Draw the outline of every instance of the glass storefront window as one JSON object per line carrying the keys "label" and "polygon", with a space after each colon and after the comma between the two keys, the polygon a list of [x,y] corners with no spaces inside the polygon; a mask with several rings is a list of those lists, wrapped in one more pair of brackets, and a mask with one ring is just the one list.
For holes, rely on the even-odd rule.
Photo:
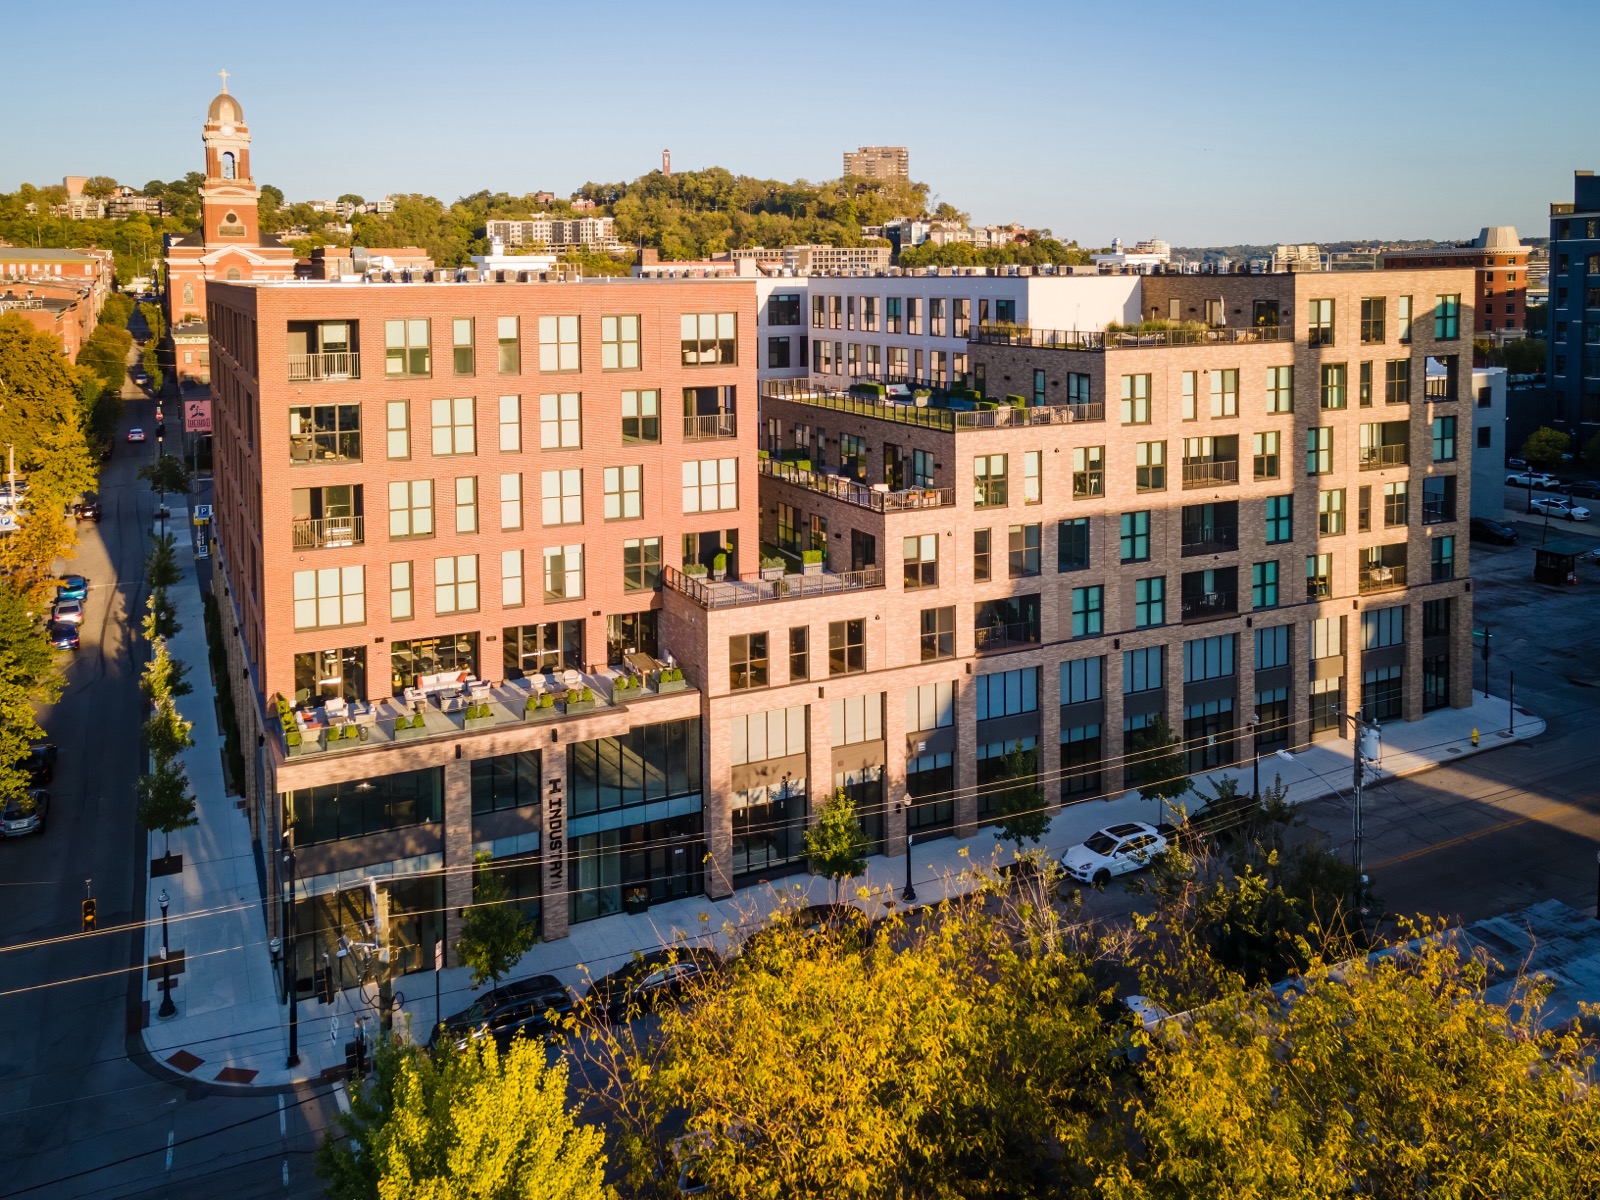
{"label": "glass storefront window", "polygon": [[295,790],[282,795],[284,826],[292,830],[295,847],[303,847],[442,820],[442,768],[427,768],[420,770]]}
{"label": "glass storefront window", "polygon": [[806,779],[786,779],[776,787],[761,786],[733,793],[731,811],[733,871],[735,877],[758,874],[773,875],[804,867],[803,836],[807,821],[808,805]]}
{"label": "glass storefront window", "polygon": [[908,830],[918,838],[930,836],[937,831],[947,831],[953,826],[955,777],[952,754],[940,753],[909,758],[906,767],[906,785],[912,804],[908,817]]}
{"label": "glass storefront window", "polygon": [[433,637],[394,641],[391,645],[392,695],[401,695],[407,686],[417,686],[418,676],[450,672],[464,672],[477,676],[478,635],[475,631]]}
{"label": "glass storefront window", "polygon": [[366,648],[357,646],[294,655],[296,703],[302,703],[301,696],[310,701],[338,698],[352,701],[366,699]]}
{"label": "glass storefront window", "polygon": [[538,673],[582,668],[582,621],[563,621],[508,627],[502,629],[504,679],[519,679]]}
{"label": "glass storefront window", "polygon": [[568,814],[574,817],[700,792],[701,735],[699,718],[635,727],[622,736],[576,743],[569,747]]}
{"label": "glass storefront window", "polygon": [[702,893],[704,844],[701,834],[702,815],[698,812],[664,820],[638,824],[569,839],[569,920],[574,924],[633,908]]}

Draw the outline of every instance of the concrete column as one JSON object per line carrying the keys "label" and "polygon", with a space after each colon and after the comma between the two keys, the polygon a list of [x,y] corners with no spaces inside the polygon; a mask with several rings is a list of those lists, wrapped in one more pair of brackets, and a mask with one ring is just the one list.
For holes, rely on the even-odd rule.
{"label": "concrete column", "polygon": [[702,827],[706,848],[706,860],[703,865],[704,891],[711,899],[731,895],[733,866],[732,853],[730,780],[731,776],[731,719],[724,710],[718,717],[702,716],[705,752],[704,758]]}
{"label": "concrete column", "polygon": [[1047,661],[1041,666],[1038,699],[1040,712],[1037,762],[1043,803],[1048,807],[1054,807],[1059,803],[1061,792],[1060,769],[1060,670],[1058,661]]}
{"label": "concrete column", "polygon": [[1106,653],[1102,682],[1105,714],[1101,734],[1101,757],[1105,764],[1102,773],[1100,792],[1110,796],[1122,793],[1125,767],[1123,757],[1123,726],[1125,718],[1124,690],[1125,684],[1123,652],[1120,648],[1113,648]]}
{"label": "concrete column", "polygon": [[[958,679],[955,720],[957,733],[957,750],[955,758],[955,776],[957,793],[954,806],[955,834],[959,837],[971,837],[977,830],[976,705],[975,675],[965,674]],[[973,664],[970,658],[965,665],[970,672]]]}
{"label": "concrete column", "polygon": [[1423,714],[1423,674],[1422,601],[1414,600],[1406,604],[1405,623],[1405,656],[1402,701],[1402,718],[1408,722],[1420,719]]}
{"label": "concrete column", "polygon": [[1255,740],[1249,728],[1249,721],[1257,713],[1256,704],[1254,627],[1250,626],[1239,630],[1236,640],[1236,668],[1235,726],[1237,735],[1235,763],[1249,765],[1255,753]]}
{"label": "concrete column", "polygon": [[1290,652],[1292,668],[1292,681],[1289,698],[1291,727],[1287,746],[1294,751],[1311,743],[1311,652],[1312,624],[1308,621],[1299,621],[1292,627]]}
{"label": "concrete column", "polygon": [[906,754],[905,687],[892,687],[886,690],[883,728],[885,747],[883,791],[885,803],[885,849],[889,856],[903,854],[905,847],[906,819],[903,802],[906,792]]}
{"label": "concrete column", "polygon": [[1472,687],[1476,664],[1472,637],[1473,619],[1473,597],[1468,583],[1452,603],[1450,638],[1450,705],[1456,708],[1469,707],[1472,701]]}
{"label": "concrete column", "polygon": [[566,937],[569,930],[569,894],[575,883],[572,877],[567,841],[568,785],[568,758],[565,745],[552,742],[541,755],[544,806],[541,826],[543,938],[547,941]]}
{"label": "concrete column", "polygon": [[472,902],[473,893],[471,808],[470,761],[454,760],[445,764],[443,784],[445,895],[445,933],[448,966],[460,966],[455,948],[462,929],[461,911]]}

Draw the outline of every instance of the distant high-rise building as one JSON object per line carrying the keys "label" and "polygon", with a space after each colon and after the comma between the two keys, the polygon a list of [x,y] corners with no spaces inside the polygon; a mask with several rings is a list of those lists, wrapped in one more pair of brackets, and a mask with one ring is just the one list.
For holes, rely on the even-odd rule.
{"label": "distant high-rise building", "polygon": [[1422,250],[1389,251],[1381,255],[1381,266],[1388,268],[1469,267],[1476,269],[1476,332],[1519,337],[1525,321],[1526,272],[1529,248],[1522,244],[1514,226],[1483,227],[1476,239],[1453,246]]}
{"label": "distant high-rise building", "polygon": [[1600,430],[1600,351],[1586,336],[1596,328],[1587,312],[1600,307],[1600,289],[1592,285],[1600,263],[1600,178],[1588,170],[1574,172],[1574,200],[1551,203],[1548,261],[1549,312],[1547,372],[1559,426],[1570,428],[1579,447]]}
{"label": "distant high-rise building", "polygon": [[905,180],[909,178],[908,148],[902,146],[861,146],[854,152],[845,152],[843,156],[843,175],[882,180]]}

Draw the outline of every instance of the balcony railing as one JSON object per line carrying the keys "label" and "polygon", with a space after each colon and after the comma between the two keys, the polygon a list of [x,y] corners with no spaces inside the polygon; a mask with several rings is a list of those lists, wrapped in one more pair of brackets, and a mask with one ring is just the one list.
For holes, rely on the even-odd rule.
{"label": "balcony railing", "polygon": [[979,328],[970,340],[979,344],[1095,352],[1180,346],[1274,342],[1293,340],[1292,328],[1285,326],[1195,328],[1180,328],[1139,331],[1094,331],[1038,329],[990,324]]}
{"label": "balcony railing", "polygon": [[975,628],[975,648],[978,653],[999,651],[1040,644],[1040,626],[1036,620],[999,625],[983,625]]}
{"label": "balcony railing", "polygon": [[295,520],[293,527],[293,548],[297,550],[354,546],[364,543],[363,515],[354,515],[334,518]]}
{"label": "balcony railing", "polygon": [[1424,501],[1422,507],[1422,524],[1431,525],[1455,520],[1454,506],[1441,501]]}
{"label": "balcony railing", "polygon": [[1237,615],[1237,593],[1230,591],[1211,592],[1191,592],[1183,594],[1181,600],[1181,621],[1187,622],[1208,620]]}
{"label": "balcony railing", "polygon": [[1437,402],[1452,402],[1458,399],[1456,383],[1454,377],[1444,376],[1429,376],[1425,378],[1424,392],[1427,399]]}
{"label": "balcony railing", "polygon": [[290,435],[291,463],[320,463],[344,461],[359,461],[361,457],[361,436],[359,431],[334,432],[325,431],[312,434]]}
{"label": "balcony railing", "polygon": [[289,382],[312,382],[356,379],[360,377],[359,352],[323,352],[310,354],[288,356]]}
{"label": "balcony railing", "polygon": [[955,501],[953,488],[914,487],[895,491],[888,490],[886,485],[869,485],[841,476],[803,469],[785,462],[763,459],[758,462],[760,473],[813,492],[833,497],[844,502],[878,512],[892,512],[952,506]]}
{"label": "balcony railing", "polygon": [[1237,549],[1237,530],[1235,526],[1184,527],[1181,536],[1181,555],[1186,556],[1233,551]]}
{"label": "balcony railing", "polygon": [[771,380],[762,385],[763,398],[789,401],[874,419],[947,431],[1020,427],[1085,422],[1102,422],[1106,419],[1104,403],[1056,404],[1017,408],[1006,403],[991,409],[953,409],[928,405],[919,406],[915,401],[868,398],[838,391],[803,380]]}
{"label": "balcony railing", "polygon": [[684,431],[684,440],[689,441],[698,441],[722,439],[730,439],[737,436],[735,412],[719,412],[710,414],[687,416],[683,417]]}
{"label": "balcony railing", "polygon": [[1365,594],[1406,588],[1406,565],[1402,563],[1393,565],[1378,565],[1362,567],[1359,574],[1359,592]]}
{"label": "balcony railing", "polygon": [[710,580],[702,576],[690,576],[673,567],[663,565],[660,579],[665,586],[685,596],[706,609],[731,608],[822,595],[877,589],[885,586],[884,572],[876,567],[841,573],[791,574],[777,580]]}
{"label": "balcony railing", "polygon": [[1209,461],[1205,460],[1184,460],[1182,464],[1183,484],[1184,489],[1238,483],[1238,460]]}
{"label": "balcony railing", "polygon": [[1408,444],[1399,443],[1361,447],[1359,451],[1359,465],[1361,470],[1374,470],[1408,463],[1409,449]]}

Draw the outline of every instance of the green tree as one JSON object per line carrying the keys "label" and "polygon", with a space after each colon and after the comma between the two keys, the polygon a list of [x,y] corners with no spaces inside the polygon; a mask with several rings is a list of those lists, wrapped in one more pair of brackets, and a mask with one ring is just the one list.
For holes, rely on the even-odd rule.
{"label": "green tree", "polygon": [[342,204],[346,203],[351,204],[359,208],[365,204],[364,198],[358,194],[350,193],[345,193],[338,196],[337,202]]}
{"label": "green tree", "polygon": [[1167,805],[1185,794],[1190,788],[1187,759],[1181,740],[1172,732],[1164,716],[1158,715],[1147,727],[1134,735],[1131,762],[1135,786],[1144,799],[1158,801],[1158,818],[1162,815],[1160,805]]}
{"label": "green tree", "polygon": [[159,343],[165,334],[165,324],[160,305],[153,302],[145,302],[138,305],[138,310],[146,325],[150,342]]}
{"label": "green tree", "polygon": [[6,579],[0,576],[0,808],[7,802],[21,800],[27,795],[29,780],[23,765],[30,743],[43,735],[34,716],[41,706],[55,702],[64,686],[49,645],[40,634],[38,622],[30,610],[29,600]]}
{"label": "green tree", "polygon": [[1048,829],[1052,819],[1044,804],[1043,791],[1037,780],[1037,749],[1024,749],[1019,739],[1007,753],[1004,760],[1004,777],[1009,784],[994,793],[992,808],[997,817],[997,837],[1014,843],[1017,853],[1021,854],[1023,841],[1039,843]]}
{"label": "green tree", "polygon": [[1586,469],[1592,473],[1600,472],[1600,434],[1595,434],[1585,443],[1582,453],[1582,458]]}
{"label": "green tree", "polygon": [[151,589],[146,602],[146,614],[141,623],[141,630],[146,640],[153,643],[158,640],[171,640],[182,627],[176,620],[175,609],[165,588]]}
{"label": "green tree", "polygon": [[1571,438],[1566,433],[1543,426],[1528,435],[1521,448],[1521,455],[1530,466],[1546,470],[1559,462],[1570,446]]}
{"label": "green tree", "polygon": [[141,677],[141,692],[151,705],[158,705],[165,699],[180,697],[192,693],[192,686],[185,677],[187,665],[171,657],[166,638],[151,638],[152,655]]}
{"label": "green tree", "polygon": [[492,867],[492,856],[484,851],[475,855],[474,903],[464,911],[461,934],[456,945],[458,955],[471,970],[472,983],[475,988],[486,982],[495,987],[536,941],[536,931],[525,913],[512,902],[506,883]]}
{"label": "green tree", "polygon": [[153,588],[167,588],[176,584],[180,577],[176,556],[176,542],[174,534],[164,533],[151,537],[151,546],[144,563],[146,583]]}
{"label": "green tree", "polygon": [[[1525,329],[1530,337],[1546,337],[1549,330],[1549,308],[1547,304],[1541,305],[1527,305],[1525,312]],[[1542,363],[1540,369],[1544,369]]]}
{"label": "green tree", "polygon": [[1509,374],[1518,375],[1530,375],[1542,372],[1545,368],[1547,357],[1547,343],[1534,337],[1520,340],[1506,342],[1500,349],[1501,359]]}
{"label": "green tree", "polygon": [[111,323],[101,323],[80,347],[76,364],[94,373],[104,384],[106,388],[114,392],[120,391],[127,378],[127,356],[133,345],[133,339],[126,329]]}
{"label": "green tree", "polygon": [[149,380],[149,384],[152,394],[159,396],[163,388],[164,374],[161,368],[157,342],[153,339],[145,343],[141,356],[141,363]]}
{"label": "green tree", "polygon": [[105,199],[112,195],[118,185],[114,178],[103,175],[96,175],[87,178],[83,185],[83,194],[99,199]]}
{"label": "green tree", "polygon": [[1133,1131],[1125,1152],[1105,1162],[1098,1183],[1108,1200],[1180,1200],[1209,1196],[1288,1196],[1316,1200],[1354,1195],[1395,1197],[1574,1196],[1594,1194],[1592,1165],[1600,1129],[1600,1093],[1589,1084],[1593,1051],[1571,1024],[1551,1030],[1539,1003],[1548,985],[1514,974],[1508,986],[1491,976],[1485,960],[1444,936],[1415,943],[1406,954],[1309,970],[1291,1006],[1262,989],[1209,1005],[1136,1038],[1146,1045],[1139,1083],[1126,1106]]}
{"label": "green tree", "polygon": [[816,822],[804,832],[803,845],[811,870],[830,879],[833,883],[835,903],[839,902],[842,880],[860,875],[866,868],[867,837],[857,817],[853,801],[841,786],[822,805]]}
{"label": "green tree", "polygon": [[194,745],[191,734],[192,723],[183,719],[176,706],[177,687],[189,690],[182,679],[180,664],[171,658],[166,640],[157,638],[154,643],[152,657],[146,668],[140,687],[152,704],[152,713],[143,726],[145,744],[158,763],[167,763]]}
{"label": "green tree", "polygon": [[157,761],[150,772],[136,780],[138,822],[149,832],[162,832],[166,837],[165,853],[170,856],[170,836],[172,832],[198,825],[195,802],[189,791],[189,783],[181,761]]}
{"label": "green tree", "polygon": [[[148,482],[152,491],[158,494],[158,506],[165,507],[165,494],[187,494],[192,486],[192,478],[188,467],[181,458],[163,452],[158,458],[141,466],[137,473],[139,478]],[[162,537],[167,537],[163,529]]]}
{"label": "green tree", "polygon": [[491,1037],[436,1059],[414,1046],[385,1039],[376,1050],[371,1086],[351,1089],[350,1110],[317,1151],[316,1170],[327,1184],[330,1200],[606,1200],[612,1193],[603,1180],[606,1161],[602,1132],[579,1123],[577,1110],[566,1107],[568,1067],[563,1059],[547,1064],[544,1044],[537,1039],[517,1038],[503,1057]]}
{"label": "green tree", "polygon": [[100,321],[125,329],[135,307],[134,302],[123,293],[115,292],[107,297],[101,311]]}

